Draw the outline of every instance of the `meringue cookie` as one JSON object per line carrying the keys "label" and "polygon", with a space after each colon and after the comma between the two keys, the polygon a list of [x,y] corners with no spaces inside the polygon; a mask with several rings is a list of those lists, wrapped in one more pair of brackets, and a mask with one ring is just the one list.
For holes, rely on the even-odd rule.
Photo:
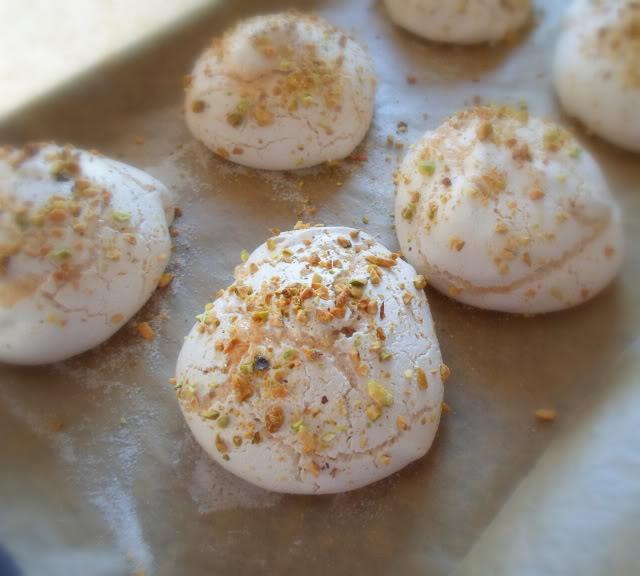
{"label": "meringue cookie", "polygon": [[195,437],[212,458],[239,477],[269,490],[291,493],[332,493],[355,489],[387,476],[428,452],[439,423],[443,393],[442,381],[449,373],[442,360],[421,278],[412,267],[364,233],[350,228],[315,228],[286,231],[257,248],[236,271],[236,281],[208,304],[185,341],[177,363],[176,385],[180,406]]}
{"label": "meringue cookie", "polygon": [[531,8],[529,0],[384,0],[392,22],[426,39],[439,42],[466,44],[500,41],[513,32],[524,26],[530,16]]}
{"label": "meringue cookie", "polygon": [[611,281],[619,269],[622,255],[622,234],[620,209],[612,198],[598,164],[566,130],[552,123],[530,116],[527,111],[506,108],[478,107],[461,112],[424,136],[408,153],[397,176],[395,214],[397,233],[404,256],[439,290],[462,302],[483,308],[519,313],[540,313],[567,308],[591,298]]}
{"label": "meringue cookie", "polygon": [[640,151],[640,3],[629,0],[576,0],[568,11],[555,53],[554,70],[554,83],[560,102],[568,114],[578,119],[598,135],[622,147],[635,151]]}
{"label": "meringue cookie", "polygon": [[144,304],[156,287],[170,255],[171,245],[168,224],[173,212],[170,193],[163,185],[145,173],[130,166],[80,150],[52,145],[29,145],[20,150],[7,147],[0,149],[0,361],[21,364],[38,364],[60,361],[87,350],[108,339]]}
{"label": "meringue cookie", "polygon": [[193,135],[220,156],[249,167],[274,170],[284,170],[308,167],[348,156],[364,137],[372,120],[375,91],[375,79],[372,63],[364,49],[350,37],[319,18],[289,12],[281,14],[259,16],[243,21],[214,42],[200,57],[187,81],[186,120]]}

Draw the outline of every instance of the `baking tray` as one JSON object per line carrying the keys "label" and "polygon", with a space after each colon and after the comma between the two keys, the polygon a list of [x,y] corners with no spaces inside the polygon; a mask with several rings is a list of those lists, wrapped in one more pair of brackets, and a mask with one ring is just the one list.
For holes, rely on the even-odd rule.
{"label": "baking tray", "polygon": [[[299,9],[317,11],[367,44],[379,77],[375,122],[355,158],[339,165],[293,173],[262,173],[235,166],[215,157],[190,137],[183,120],[181,79],[206,43],[241,16],[290,7],[293,2],[249,0],[221,2],[161,37],[80,77],[76,82],[0,123],[0,141],[13,143],[49,139],[97,150],[146,170],[176,190],[183,216],[176,221],[175,248],[170,267],[176,278],[169,289],[155,295],[136,319],[150,321],[158,335],[152,344],[138,338],[131,323],[100,348],[66,362],[43,368],[0,367],[0,428],[2,467],[0,478],[0,541],[26,574],[255,574],[448,574],[456,568],[542,454],[566,436],[620,385],[613,367],[638,333],[640,260],[634,247],[640,235],[639,159],[576,130],[584,144],[599,160],[624,211],[627,250],[621,277],[601,295],[577,309],[535,318],[524,318],[470,309],[431,290],[427,291],[445,361],[454,371],[444,390],[451,412],[444,417],[435,442],[427,456],[386,480],[355,492],[332,496],[286,496],[265,492],[234,478],[210,461],[190,436],[169,383],[182,341],[209,294],[230,283],[242,249],[251,249],[266,239],[269,227],[291,228],[298,219],[364,228],[391,249],[398,249],[393,226],[393,173],[404,151],[387,143],[388,135],[405,146],[466,104],[479,101],[517,104],[524,99],[533,113],[562,119],[550,87],[550,62],[564,2],[537,1],[535,23],[513,42],[495,47],[445,47],[424,42],[390,25],[380,0],[294,2]],[[558,419],[553,424],[536,422],[531,413],[542,406],[557,409]],[[396,133],[399,121],[408,123],[407,133]]]}

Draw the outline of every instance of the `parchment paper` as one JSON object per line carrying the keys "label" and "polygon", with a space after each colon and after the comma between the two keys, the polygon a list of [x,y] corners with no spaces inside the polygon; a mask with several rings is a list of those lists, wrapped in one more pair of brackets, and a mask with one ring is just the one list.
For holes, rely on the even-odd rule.
{"label": "parchment paper", "polygon": [[[549,84],[550,60],[563,2],[538,1],[536,23],[514,43],[498,47],[451,48],[429,44],[392,27],[379,0],[298,2],[297,7],[317,11],[365,42],[376,63],[379,81],[375,122],[355,161],[294,174],[253,172],[219,160],[190,137],[183,122],[181,79],[209,38],[241,16],[290,6],[290,1],[228,1],[120,60],[108,63],[0,125],[0,141],[18,142],[46,138],[97,149],[147,170],[176,190],[182,210],[170,270],[177,276],[169,289],[156,295],[137,318],[150,321],[158,333],[154,343],[143,342],[129,325],[101,348],[67,362],[44,368],[0,367],[0,542],[26,574],[235,574],[448,574],[456,567],[546,449],[578,430],[584,414],[592,414],[622,383],[614,364],[636,336],[640,311],[638,238],[640,206],[638,158],[579,132],[585,146],[596,155],[624,209],[627,245],[623,275],[594,301],[570,311],[537,318],[522,318],[469,309],[430,290],[428,294],[445,361],[454,371],[444,394],[453,411],[444,418],[433,448],[425,458],[392,477],[363,490],[336,496],[296,497],[266,493],[230,476],[210,461],[189,434],[169,383],[181,342],[210,293],[229,283],[243,247],[251,250],[269,235],[268,227],[291,228],[297,219],[363,227],[392,249],[397,248],[392,219],[393,192],[392,175],[404,151],[387,147],[387,135],[406,145],[473,99],[514,104],[526,99],[533,114],[561,118]],[[555,407],[559,418],[552,424],[535,422],[532,412],[539,407]],[[399,120],[409,124],[406,134],[395,133]],[[590,434],[581,434],[582,447],[589,447]]]}

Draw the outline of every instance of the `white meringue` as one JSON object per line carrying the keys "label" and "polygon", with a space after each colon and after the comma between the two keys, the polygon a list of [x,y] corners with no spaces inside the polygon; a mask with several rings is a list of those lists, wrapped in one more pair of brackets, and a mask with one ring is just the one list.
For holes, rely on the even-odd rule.
{"label": "white meringue", "polygon": [[566,308],[585,301],[604,288],[618,272],[622,256],[622,233],[620,209],[612,198],[600,168],[590,154],[581,148],[572,135],[555,124],[530,116],[527,111],[505,108],[479,107],[461,112],[424,136],[408,153],[397,176],[396,217],[397,234],[404,256],[438,289],[463,302],[479,307],[518,313],[539,313]]}
{"label": "white meringue", "polygon": [[640,152],[640,3],[630,0],[576,0],[568,10],[556,50],[554,65],[554,83],[560,102],[568,114],[576,118],[598,135],[624,148]]}
{"label": "white meringue", "polygon": [[439,424],[443,392],[442,380],[449,374],[441,356],[425,294],[413,268],[364,233],[348,228],[309,228],[282,233],[256,249],[236,271],[236,282],[206,307],[187,338],[177,361],[176,387],[181,408],[198,442],[217,462],[243,479],[273,491],[295,493],[332,493],[355,489],[387,476],[428,452]]}
{"label": "white meringue", "polygon": [[372,120],[375,90],[375,80],[372,63],[364,50],[349,36],[317,17],[288,13],[254,17],[242,22],[213,43],[200,57],[187,81],[186,120],[194,136],[217,154],[244,166],[274,170],[284,170],[308,167],[348,156],[364,137]]}
{"label": "white meringue", "polygon": [[6,148],[0,149],[0,361],[21,364],[38,364],[59,361],[92,348],[109,338],[144,304],[156,287],[170,255],[171,245],[168,224],[173,215],[170,193],[162,184],[138,169],[91,153],[52,145],[30,145],[21,150]]}
{"label": "white meringue", "polygon": [[392,22],[420,36],[433,41],[462,44],[468,44],[499,41],[525,25],[530,16],[531,11],[530,0],[384,0]]}

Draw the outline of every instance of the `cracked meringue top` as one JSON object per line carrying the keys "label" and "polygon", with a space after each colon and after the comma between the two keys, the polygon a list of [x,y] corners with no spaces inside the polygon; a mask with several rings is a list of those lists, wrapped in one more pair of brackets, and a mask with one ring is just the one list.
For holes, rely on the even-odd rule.
{"label": "cracked meringue top", "polygon": [[288,13],[260,16],[243,21],[211,44],[198,60],[191,75],[186,77],[186,120],[193,135],[220,156],[250,167],[265,169],[283,170],[307,167],[347,157],[365,136],[372,118],[375,90],[375,80],[372,63],[365,51],[349,36],[318,17]]}
{"label": "cracked meringue top", "polygon": [[385,477],[425,454],[432,442],[439,422],[443,393],[442,382],[449,372],[442,360],[423,286],[424,280],[412,267],[364,233],[350,228],[315,228],[283,232],[256,249],[236,271],[235,282],[207,305],[186,340],[177,362],[176,391],[185,417],[200,444],[219,463],[242,478],[270,490],[293,493],[329,493],[351,490]]}
{"label": "cracked meringue top", "polygon": [[0,361],[23,364],[35,364],[59,361],[94,347],[110,337],[142,306],[154,290],[167,263],[171,247],[168,224],[173,212],[169,192],[163,185],[140,170],[97,155],[72,148],[45,144],[16,149],[9,147],[0,148]]}
{"label": "cracked meringue top", "polygon": [[423,137],[407,154],[396,177],[397,188],[395,218],[398,237],[404,255],[436,288],[463,302],[480,307],[519,313],[537,313],[567,308],[589,299],[608,284],[616,274],[621,263],[622,237],[620,209],[612,199],[600,168],[590,154],[582,149],[571,134],[555,124],[530,116],[525,109],[516,110],[504,107],[477,107],[459,113]]}
{"label": "cracked meringue top", "polygon": [[530,17],[531,7],[531,0],[384,0],[392,22],[418,35],[430,40],[449,43],[468,44],[499,41],[523,26]]}
{"label": "cracked meringue top", "polygon": [[569,8],[557,46],[554,65],[554,82],[560,101],[567,112],[578,119],[594,132],[620,146],[635,151],[640,151],[640,2],[636,0],[577,0]]}

